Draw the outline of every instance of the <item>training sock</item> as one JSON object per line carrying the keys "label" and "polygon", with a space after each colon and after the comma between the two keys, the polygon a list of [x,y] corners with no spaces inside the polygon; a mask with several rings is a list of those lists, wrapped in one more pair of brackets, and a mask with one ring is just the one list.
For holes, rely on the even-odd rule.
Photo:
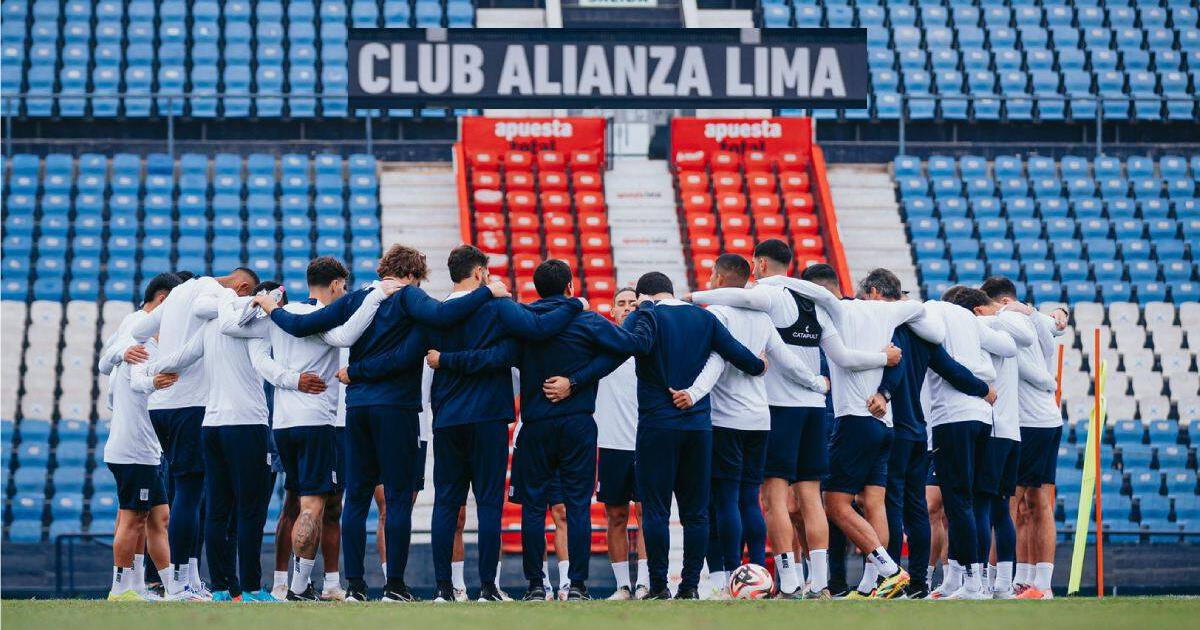
{"label": "training sock", "polygon": [[140,592],[146,590],[145,581],[145,558],[144,554],[135,554],[133,565],[133,585],[134,589]]}
{"label": "training sock", "polygon": [[494,583],[498,590],[500,587],[500,581],[502,573],[502,561],[498,561],[497,564]]}
{"label": "training sock", "polygon": [[1053,563],[1044,563],[1040,562],[1035,565],[1034,587],[1040,591],[1044,592],[1051,589],[1051,585],[1054,567]]}
{"label": "training sock", "polygon": [[630,581],[629,564],[628,560],[623,562],[615,562],[611,563],[618,589],[622,587],[631,588]]}
{"label": "training sock", "polygon": [[296,594],[303,593],[307,588],[309,583],[309,579],[315,564],[315,559],[298,558],[297,561],[295,573],[292,578],[291,585],[291,591]]}
{"label": "training sock", "polygon": [[174,592],[173,572],[172,572],[170,563],[167,566],[157,570],[163,585],[164,593],[168,594]]}
{"label": "training sock", "polygon": [[969,567],[966,577],[966,587],[969,591],[976,592],[981,592],[983,589],[983,563],[972,563]]}
{"label": "training sock", "polygon": [[964,571],[962,566],[955,560],[949,560],[943,570],[943,592],[949,594],[957,590],[962,584]]}
{"label": "training sock", "polygon": [[644,586],[648,587],[649,583],[648,566],[648,559],[639,559],[637,562],[637,571],[636,586]]}
{"label": "training sock", "polygon": [[797,552],[795,565],[798,584],[802,587],[806,585],[808,580],[806,573],[806,568],[803,556]]}
{"label": "training sock", "polygon": [[879,575],[887,577],[893,575],[899,570],[898,566],[888,553],[884,547],[880,546],[870,553],[868,557],[878,570]]}
{"label": "training sock", "polygon": [[800,584],[792,554],[789,552],[774,555],[775,565],[779,576],[781,592],[792,593],[801,585]]}
{"label": "training sock", "polygon": [[813,592],[818,592],[828,587],[828,551],[825,549],[816,549],[809,552],[809,589]]}
{"label": "training sock", "polygon": [[110,590],[112,594],[119,594],[125,589],[123,588],[124,580],[123,568],[113,565],[112,580]]}
{"label": "training sock", "polygon": [[1013,562],[1009,561],[1002,561],[997,563],[995,570],[995,578],[993,590],[1000,592],[1010,592],[1013,588]]}
{"label": "training sock", "polygon": [[173,565],[173,592],[177,593],[190,586],[190,567],[187,563]]}
{"label": "training sock", "polygon": [[569,573],[569,560],[558,561],[558,575],[559,589],[565,589],[570,586]]}
{"label": "training sock", "polygon": [[201,590],[203,585],[201,581],[199,569],[199,558],[191,557],[188,562],[189,570],[189,580],[188,584],[197,592]]}
{"label": "training sock", "polygon": [[996,565],[989,564],[986,568],[986,580],[985,584],[988,591],[994,590],[997,569]]}
{"label": "training sock", "polygon": [[864,564],[863,574],[857,589],[858,591],[865,594],[870,592],[875,589],[878,578],[878,568],[873,562],[868,562]]}
{"label": "training sock", "polygon": [[382,572],[386,583],[388,576],[388,572],[387,568],[388,564],[385,560],[381,565]]}
{"label": "training sock", "polygon": [[288,579],[289,575],[288,571],[284,570],[285,571],[273,571],[273,587],[287,586],[289,581]]}
{"label": "training sock", "polygon": [[454,589],[465,590],[466,586],[465,584],[464,571],[465,561],[451,562],[451,581]]}
{"label": "training sock", "polygon": [[543,585],[545,589],[549,591],[553,589],[552,584],[550,580],[549,565],[548,561],[544,561],[542,567],[543,581]]}
{"label": "training sock", "polygon": [[333,588],[340,588],[340,572],[326,572],[324,576],[323,590],[327,591]]}
{"label": "training sock", "polygon": [[1016,565],[1016,570],[1014,580],[1015,585],[1029,585],[1032,583],[1033,569],[1033,565],[1029,563],[1024,563],[1018,562]]}

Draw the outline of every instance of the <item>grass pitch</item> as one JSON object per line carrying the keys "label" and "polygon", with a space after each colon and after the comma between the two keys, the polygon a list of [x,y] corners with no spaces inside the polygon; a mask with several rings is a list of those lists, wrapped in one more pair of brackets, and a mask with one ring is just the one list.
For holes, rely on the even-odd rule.
{"label": "grass pitch", "polygon": [[1195,629],[1200,618],[1200,599],[1168,597],[1128,598],[1087,598],[1061,599],[1050,602],[936,602],[914,601],[870,602],[630,602],[463,604],[162,604],[72,600],[4,601],[0,605],[0,621],[6,630],[41,630],[49,627],[76,630],[127,630],[132,627],[162,630],[208,630],[216,628],[245,628],[270,629],[298,626],[336,630],[379,630],[383,628],[413,628],[444,630],[618,630],[633,628],[657,630],[725,630],[750,627],[767,628],[795,627],[870,630],[945,630],[963,627],[1047,630],[1093,630],[1131,627],[1140,630]]}

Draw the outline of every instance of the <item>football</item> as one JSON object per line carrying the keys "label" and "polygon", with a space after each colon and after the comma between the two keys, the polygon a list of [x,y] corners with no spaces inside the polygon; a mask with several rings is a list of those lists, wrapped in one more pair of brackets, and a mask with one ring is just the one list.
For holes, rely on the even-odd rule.
{"label": "football", "polygon": [[743,564],[732,572],[729,581],[729,593],[735,599],[743,599],[747,600],[762,599],[768,598],[774,588],[774,581],[769,571],[764,567],[754,564]]}

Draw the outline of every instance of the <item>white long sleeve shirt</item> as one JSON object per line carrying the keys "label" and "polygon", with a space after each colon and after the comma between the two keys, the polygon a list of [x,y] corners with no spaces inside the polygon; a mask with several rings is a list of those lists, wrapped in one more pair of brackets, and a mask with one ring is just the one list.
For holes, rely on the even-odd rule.
{"label": "white long sleeve shirt", "polygon": [[598,382],[594,417],[596,421],[598,433],[597,444],[599,448],[629,451],[635,450],[638,415],[636,360],[631,357]]}
{"label": "white long sleeve shirt", "polygon": [[233,290],[223,289],[217,295],[212,309],[205,303],[198,311],[199,317],[212,316],[195,337],[183,347],[173,353],[165,353],[149,368],[152,374],[179,371],[207,357],[203,363],[209,388],[203,426],[268,425],[268,413],[262,379],[256,366],[270,360],[268,343],[265,339],[235,337],[221,333],[222,318],[235,324],[242,311],[232,305],[237,297]]}
{"label": "white long sleeve shirt", "polygon": [[[765,375],[752,376],[728,364],[714,352],[688,391],[694,402],[706,395],[710,396],[712,426],[742,430],[770,430],[770,416]],[[774,328],[771,318],[763,311],[717,305],[708,308],[729,331],[731,335],[755,355],[766,353],[770,367],[767,373],[775,373],[794,390],[803,389],[823,397],[827,391],[825,379],[816,371],[810,369],[805,361],[786,344]]]}
{"label": "white long sleeve shirt", "polygon": [[[147,371],[148,363],[132,365],[120,361],[111,371],[109,402],[112,412],[111,427],[103,452],[103,462],[114,464],[134,464],[156,466],[161,463],[162,449],[148,413],[148,397],[154,391],[153,376]],[[144,346],[152,359],[158,353],[156,341],[149,339]]]}
{"label": "white long sleeve shirt", "polygon": [[[722,305],[756,310],[768,314],[772,328],[786,328],[795,324],[800,315],[796,301],[790,293],[790,289],[815,302],[817,319],[822,328],[819,347],[788,346],[789,351],[795,354],[811,372],[819,374],[821,350],[825,352],[831,362],[844,366],[848,370],[882,368],[886,363],[886,355],[877,348],[864,352],[848,348],[839,334],[839,326],[829,313],[830,305],[838,302],[837,298],[825,288],[810,282],[781,276],[774,276],[762,279],[748,289],[726,288],[696,292],[691,295],[694,303],[704,305]],[[786,407],[825,407],[825,394],[797,386],[790,380],[772,369],[763,376],[770,405]]]}
{"label": "white long sleeve shirt", "polygon": [[[948,354],[982,380],[989,383],[996,382],[996,372],[989,353],[1006,357],[1016,356],[1016,347],[1011,337],[987,327],[980,319],[966,309],[950,303],[939,301],[927,301],[925,305],[928,317],[940,315],[947,333],[942,345]],[[984,399],[964,394],[931,370],[927,374],[930,390],[931,404],[928,419],[930,428],[954,422],[976,421],[992,424],[992,407]]]}
{"label": "white long sleeve shirt", "polygon": [[[340,349],[353,345],[372,321],[379,305],[386,296],[377,288],[368,294],[361,305],[345,323],[326,332],[299,338],[286,333],[267,317],[257,318],[243,326],[238,325],[238,316],[252,298],[244,297],[224,302],[221,306],[220,326],[223,334],[237,337],[263,339],[267,344],[268,358],[259,357],[254,366],[262,378],[274,386],[274,404],[273,429],[283,429],[301,426],[335,425],[342,386],[335,376],[340,366]],[[320,376],[327,386],[321,394],[309,394],[298,390],[300,374],[310,371]],[[319,310],[323,305],[294,302],[281,307],[291,313],[306,314]]]}
{"label": "white long sleeve shirt", "polygon": [[1055,428],[1063,425],[1061,412],[1055,398],[1057,387],[1056,373],[1055,337],[1060,334],[1052,317],[1036,311],[1029,318],[1037,336],[1037,342],[1018,351],[1018,363],[1020,379],[1018,390],[1020,427],[1043,428]]}
{"label": "white long sleeve shirt", "polygon": [[1032,347],[1036,341],[1036,334],[1032,324],[1026,316],[1015,312],[1002,310],[994,316],[979,318],[991,329],[1008,335],[1014,342],[1018,351],[1017,357],[1005,357],[989,353],[996,373],[996,378],[992,384],[997,389],[997,398],[993,406],[993,437],[1020,441],[1020,421],[1019,398],[1020,379],[1018,363],[1021,350]]}
{"label": "white long sleeve shirt", "polygon": [[[226,290],[212,277],[200,277],[190,279],[174,288],[160,306],[147,317],[140,320],[131,333],[135,343],[143,343],[155,334],[159,335],[158,343],[161,355],[170,355],[181,349],[191,340],[197,336],[207,320],[199,314],[213,311],[216,297]],[[149,406],[151,410],[206,406],[210,386],[203,359],[199,359],[180,371],[178,381],[170,387],[156,392],[150,397]]]}
{"label": "white long sleeve shirt", "polygon": [[139,309],[126,315],[122,320],[117,329],[104,343],[98,361],[98,370],[101,374],[110,375],[110,383],[113,379],[112,375],[117,367],[124,362],[124,352],[131,346],[138,345],[131,333],[141,321],[150,316],[146,311]]}

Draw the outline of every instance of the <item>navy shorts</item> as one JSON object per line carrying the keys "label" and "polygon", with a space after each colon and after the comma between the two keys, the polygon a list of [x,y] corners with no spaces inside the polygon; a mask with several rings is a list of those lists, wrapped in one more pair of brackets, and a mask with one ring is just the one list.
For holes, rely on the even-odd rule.
{"label": "navy shorts", "polygon": [[1062,427],[1047,428],[1021,427],[1021,440],[1020,459],[1018,468],[1017,485],[1023,487],[1037,487],[1054,484],[1057,465],[1058,451],[1062,435]]}
{"label": "navy shorts", "polygon": [[[195,406],[173,409],[150,410],[152,423],[159,434],[168,466],[169,473],[174,476],[203,473],[205,469],[200,431],[205,413],[205,407]],[[164,432],[167,437],[166,443],[161,441],[161,437]]]}
{"label": "navy shorts", "polygon": [[994,437],[988,439],[985,454],[981,462],[977,462],[977,480],[976,491],[985,494],[999,496],[1003,498],[1011,496],[1015,491],[1020,448],[1020,442],[1013,440]]}
{"label": "navy shorts", "polygon": [[767,456],[768,431],[739,430],[722,427],[712,427],[712,478],[751,484],[761,484],[764,476],[764,466]]}
{"label": "navy shorts", "polygon": [[425,474],[428,449],[428,442],[422,439],[419,443],[416,464],[417,468],[414,479],[413,492],[421,492],[424,488],[426,479]]}
{"label": "navy shorts", "polygon": [[345,482],[346,461],[345,454],[346,447],[345,443],[346,439],[346,430],[344,426],[334,426],[335,463],[336,476],[335,483],[335,492],[343,490]]}
{"label": "navy shorts", "polygon": [[150,511],[154,506],[168,504],[166,484],[161,466],[138,464],[118,464],[108,463],[108,467],[116,481],[119,508],[123,510]]}
{"label": "navy shorts", "polygon": [[830,465],[827,445],[826,412],[825,407],[788,407],[770,406],[771,423],[763,473],[765,477],[786,479],[790,483],[819,480],[829,472]]}
{"label": "navy shorts", "polygon": [[824,483],[824,490],[849,494],[857,494],[867,486],[887,487],[887,468],[894,431],[872,416],[843,416],[838,418],[830,454],[829,476]]}
{"label": "navy shorts", "polygon": [[590,415],[581,414],[544,419],[524,424],[518,434],[514,447],[510,477],[509,501],[518,504],[534,501],[550,506],[575,502],[590,502],[596,486],[596,440],[597,432],[594,420]]}
{"label": "navy shorts", "polygon": [[598,452],[598,482],[596,495],[597,501],[606,505],[626,506],[631,502],[637,502],[634,471],[635,451],[601,448]]}
{"label": "navy shorts", "polygon": [[936,462],[939,481],[939,486],[966,492],[980,491],[981,474],[987,460],[988,443],[990,440],[991,426],[981,421],[972,420],[947,423],[932,427],[933,447],[933,457]]}
{"label": "navy shorts", "polygon": [[335,491],[338,475],[334,428],[330,425],[316,426],[301,426],[273,430],[279,460],[284,468],[286,489],[300,496],[310,496],[331,494]]}
{"label": "navy shorts", "polygon": [[939,486],[934,459],[931,453],[928,459],[928,471],[926,481],[926,486]]}

